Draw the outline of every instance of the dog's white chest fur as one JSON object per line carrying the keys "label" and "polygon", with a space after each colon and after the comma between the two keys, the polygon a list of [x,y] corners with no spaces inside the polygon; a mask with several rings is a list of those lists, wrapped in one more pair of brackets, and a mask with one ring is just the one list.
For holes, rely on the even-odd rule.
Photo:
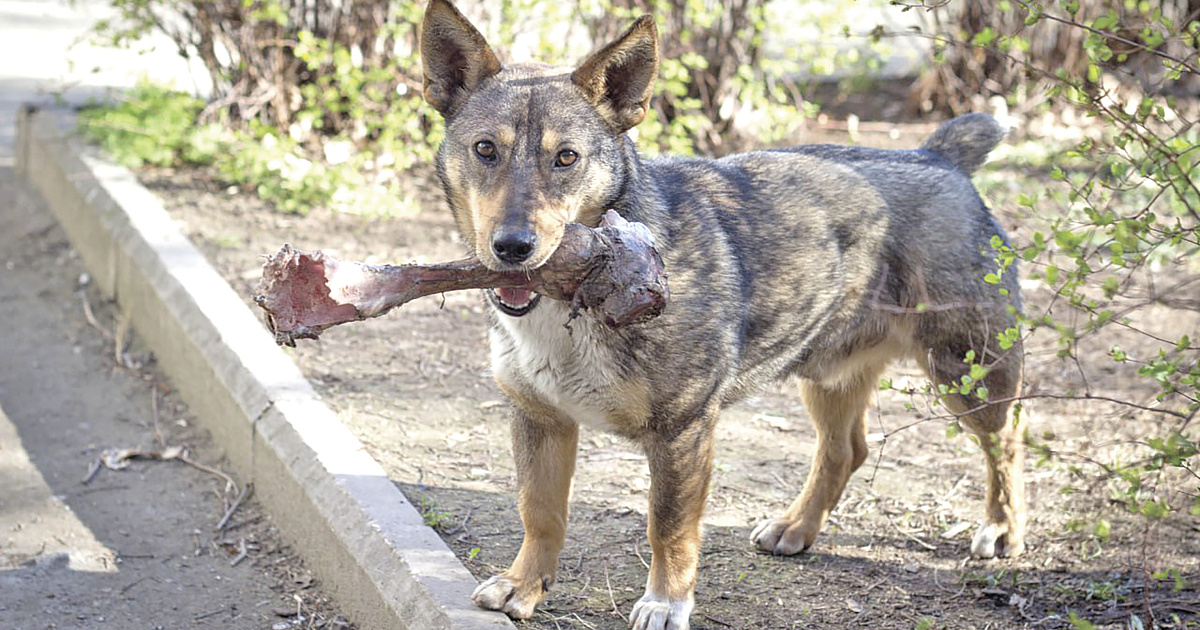
{"label": "dog's white chest fur", "polygon": [[520,319],[499,314],[500,327],[490,331],[493,370],[500,379],[512,383],[524,383],[540,398],[576,422],[607,430],[611,429],[610,417],[618,404],[614,390],[621,380],[614,354],[597,333],[603,324],[586,317],[575,318],[566,328],[570,310],[568,304],[543,297],[537,308]]}

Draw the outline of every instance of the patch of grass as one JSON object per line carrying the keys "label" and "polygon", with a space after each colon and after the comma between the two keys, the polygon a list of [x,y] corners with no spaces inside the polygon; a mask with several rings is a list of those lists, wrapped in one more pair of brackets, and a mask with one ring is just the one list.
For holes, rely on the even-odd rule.
{"label": "patch of grass", "polygon": [[212,244],[222,249],[235,249],[241,246],[242,242],[240,237],[236,235],[224,234],[215,234],[207,237],[207,240]]}
{"label": "patch of grass", "polygon": [[924,616],[919,618],[914,626],[914,630],[935,630],[940,627],[934,618],[928,616]]}
{"label": "patch of grass", "polygon": [[205,103],[196,97],[145,81],[141,81],[115,103],[89,105],[78,113],[79,128],[86,139],[101,146],[119,162],[134,169],[147,164],[164,167],[190,164],[201,165],[213,163],[221,149],[221,128],[216,125],[198,125],[196,121]]}
{"label": "patch of grass", "polygon": [[219,124],[197,122],[206,104],[196,97],[144,80],[114,103],[92,104],[79,112],[79,128],[84,138],[105,150],[117,161],[131,168],[213,165],[226,183],[237,184],[286,213],[303,214],[316,207],[333,207],[339,210],[374,215],[415,214],[414,202],[397,192],[398,181],[368,181],[364,173],[371,156],[352,151],[350,142],[333,138],[322,142],[341,147],[339,160],[324,160],[288,135],[254,122],[246,130],[231,131]]}
{"label": "patch of grass", "polygon": [[426,526],[436,529],[441,530],[450,524],[452,517],[450,514],[441,509],[427,496],[422,496],[420,500],[420,504],[419,508]]}

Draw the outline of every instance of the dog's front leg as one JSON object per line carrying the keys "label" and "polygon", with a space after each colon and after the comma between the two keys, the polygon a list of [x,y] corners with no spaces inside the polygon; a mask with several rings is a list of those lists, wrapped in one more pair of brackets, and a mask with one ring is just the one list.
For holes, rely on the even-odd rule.
{"label": "dog's front leg", "polygon": [[645,445],[651,476],[648,534],[652,557],[645,593],[634,606],[630,618],[630,626],[635,630],[687,630],[693,606],[701,536],[701,519],[709,485],[713,451],[712,418],[697,418],[681,431],[670,430],[671,436],[653,435],[647,439]]}
{"label": "dog's front leg", "polygon": [[518,480],[518,507],[525,531],[522,544],[516,558],[508,570],[487,580],[474,591],[472,598],[479,607],[502,611],[515,618],[523,619],[531,617],[537,605],[543,601],[555,578],[558,557],[565,538],[571,482],[574,470],[578,437],[578,425],[549,412],[535,415],[518,408],[514,413],[512,428],[513,449]]}

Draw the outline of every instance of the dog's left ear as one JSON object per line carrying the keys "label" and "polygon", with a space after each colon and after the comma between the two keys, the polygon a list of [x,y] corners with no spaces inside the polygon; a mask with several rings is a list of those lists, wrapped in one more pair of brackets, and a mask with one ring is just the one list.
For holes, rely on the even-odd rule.
{"label": "dog's left ear", "polygon": [[423,18],[420,45],[424,77],[424,98],[445,117],[451,115],[462,103],[468,94],[473,91],[486,79],[500,72],[501,64],[480,32],[447,0],[430,0]]}
{"label": "dog's left ear", "polygon": [[617,133],[621,133],[640,123],[647,114],[659,63],[657,28],[654,19],[647,14],[640,18],[620,37],[589,57],[572,75],[572,81],[581,88],[602,116]]}

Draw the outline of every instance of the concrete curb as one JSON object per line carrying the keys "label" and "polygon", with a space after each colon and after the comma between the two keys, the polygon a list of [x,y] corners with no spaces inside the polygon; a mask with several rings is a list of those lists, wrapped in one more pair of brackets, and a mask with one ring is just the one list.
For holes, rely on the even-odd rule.
{"label": "concrete curb", "polygon": [[101,290],[117,302],[193,411],[222,447],[238,471],[255,485],[255,492],[290,542],[324,581],[338,603],[363,629],[406,628],[417,630],[515,629],[506,616],[474,608],[469,597],[477,582],[328,407],[242,301],[178,229],[154,196],[127,170],[85,148],[73,138],[73,118],[61,111],[41,112],[24,109],[18,116],[17,171],[40,190]]}

